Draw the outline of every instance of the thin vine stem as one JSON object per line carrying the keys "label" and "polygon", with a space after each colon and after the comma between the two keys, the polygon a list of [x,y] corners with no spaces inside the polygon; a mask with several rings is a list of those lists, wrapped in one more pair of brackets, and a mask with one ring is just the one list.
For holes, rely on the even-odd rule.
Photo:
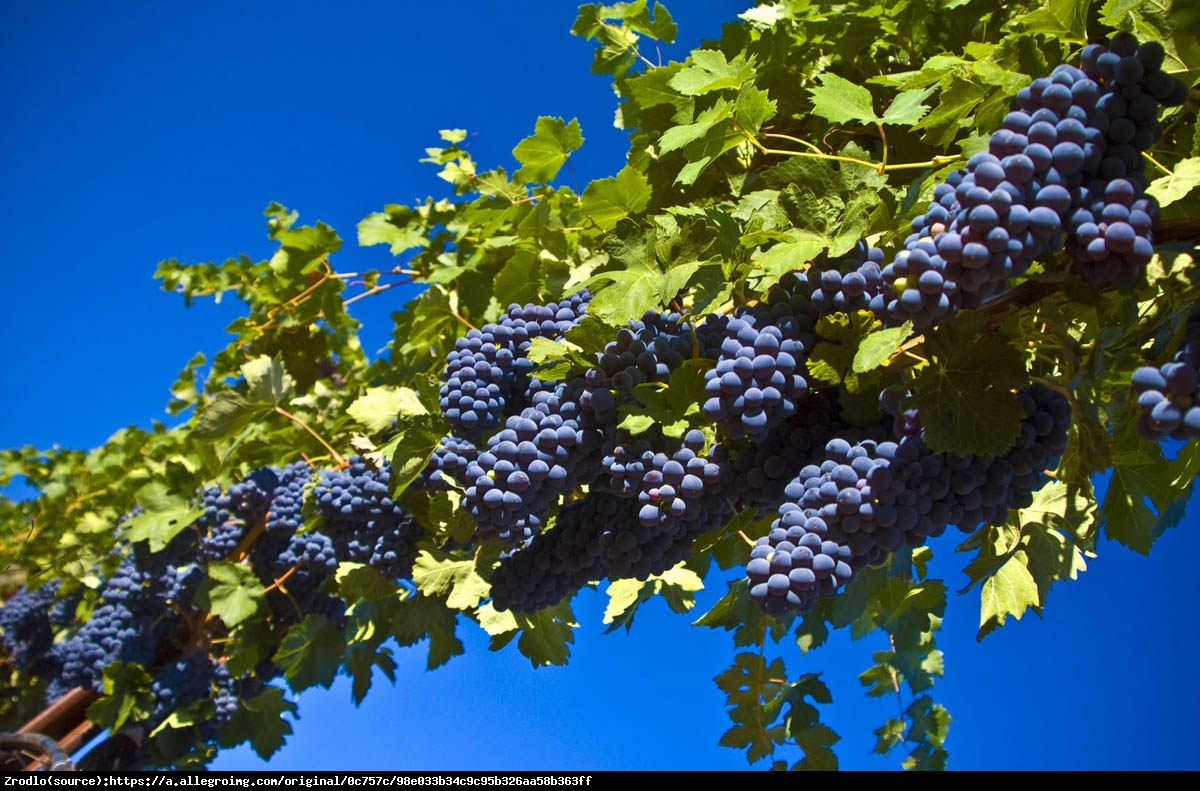
{"label": "thin vine stem", "polygon": [[387,284],[378,285],[344,301],[342,305],[348,306],[358,301],[390,289],[397,286],[409,284],[413,282],[412,280],[402,280]]}
{"label": "thin vine stem", "polygon": [[807,152],[770,148],[766,146],[753,134],[736,120],[731,118],[732,123],[747,140],[753,146],[762,154],[842,162],[870,168],[881,174],[903,170],[935,167],[958,161],[962,158],[956,155],[936,155],[930,160],[912,163],[893,164],[889,165],[886,160],[886,143],[883,163],[839,155],[823,153],[816,145],[798,138],[777,133],[763,133],[763,136],[784,139],[809,147],[813,151]]}
{"label": "thin vine stem", "polygon": [[1166,175],[1171,176],[1175,174],[1172,171],[1158,161],[1147,151],[1143,151],[1142,156],[1154,165]]}
{"label": "thin vine stem", "polygon": [[295,423],[299,426],[307,431],[324,447],[328,450],[332,457],[339,466],[345,465],[346,461],[344,457],[337,451],[318,433],[305,422],[296,416],[276,405],[274,411]]}

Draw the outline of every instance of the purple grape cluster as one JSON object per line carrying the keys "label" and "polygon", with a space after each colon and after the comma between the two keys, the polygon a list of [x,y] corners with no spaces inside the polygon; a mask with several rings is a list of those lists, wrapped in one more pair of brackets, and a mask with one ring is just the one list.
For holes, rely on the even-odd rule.
{"label": "purple grape cluster", "polygon": [[672,455],[647,449],[637,456],[629,457],[619,445],[610,456],[605,457],[604,464],[614,489],[624,496],[636,496],[640,507],[638,518],[643,527],[656,527],[671,518],[694,519],[697,515],[698,501],[703,496],[706,486],[714,486],[720,482],[720,467],[697,453],[704,448],[705,440],[703,432],[694,429],[685,436],[683,446]]}
{"label": "purple grape cluster", "polygon": [[882,249],[869,246],[865,241],[860,241],[849,256],[826,267],[801,275],[811,286],[810,302],[817,315],[822,316],[836,312],[851,312],[861,310],[876,310],[883,304],[876,300],[883,288],[882,268],[886,256]]}
{"label": "purple grape cluster", "polygon": [[[604,352],[599,355],[595,367],[587,373],[585,380],[592,392],[608,387],[621,396],[628,396],[637,385],[652,382],[667,382],[672,372],[695,353],[698,341],[693,326],[676,312],[662,314],[655,311],[647,311],[640,320],[631,321],[617,332],[616,340],[606,344]],[[597,417],[602,420],[610,417],[606,401],[598,408]]]}
{"label": "purple grape cluster", "polygon": [[765,301],[754,306],[737,309],[732,317],[710,316],[707,322],[710,330],[724,333],[716,366],[705,373],[705,400],[701,411],[707,419],[722,424],[732,439],[747,437],[757,442],[765,439],[773,428],[796,412],[798,405],[808,394],[808,384],[804,376],[807,354],[815,344],[813,330],[816,314],[805,290],[798,281],[793,289],[776,288],[772,290]]}
{"label": "purple grape cluster", "polygon": [[852,427],[839,417],[837,401],[825,392],[815,392],[804,404],[804,408],[782,423],[761,443],[729,447],[728,462],[722,468],[721,489],[738,508],[763,513],[774,511],[785,498],[786,487],[804,467],[820,457],[827,443],[835,437],[849,438],[853,441],[884,437],[882,426]]}
{"label": "purple grape cluster", "polygon": [[360,457],[351,457],[345,469],[321,471],[311,493],[322,520],[323,532],[334,548],[332,559],[327,546],[318,539],[299,536],[305,543],[302,549],[289,538],[288,554],[298,562],[305,558],[305,568],[316,569],[319,563],[336,566],[336,560],[346,560],[368,564],[393,579],[408,577],[417,552],[416,543],[424,530],[390,495],[390,463],[376,468]]}
{"label": "purple grape cluster", "polygon": [[805,612],[811,609],[819,596],[833,596],[853,577],[853,570],[850,565],[852,554],[848,547],[824,538],[826,531],[824,523],[819,518],[808,517],[793,503],[786,503],[787,508],[773,524],[769,535],[758,538],[751,552],[751,559],[747,565],[747,577],[751,596],[769,615],[782,616],[790,611]]}
{"label": "purple grape cluster", "polygon": [[1174,356],[1172,360],[1159,367],[1141,366],[1132,373],[1132,387],[1140,413],[1137,424],[1138,434],[1149,441],[1159,441],[1169,436],[1175,439],[1184,440],[1200,438],[1200,310],[1193,312],[1188,320],[1184,345]]}
{"label": "purple grape cluster", "polygon": [[425,485],[437,487],[444,483],[442,479],[444,475],[462,487],[466,485],[466,471],[471,462],[477,458],[479,452],[475,444],[469,440],[453,436],[448,436],[443,438],[435,450],[421,482]]}
{"label": "purple grape cluster", "polygon": [[0,607],[0,640],[6,648],[16,668],[40,674],[36,666],[48,659],[53,640],[54,610],[58,607],[60,612],[67,608],[59,608],[59,601],[56,596],[61,584],[58,580],[53,580],[32,591],[23,586],[10,596]]}
{"label": "purple grape cluster", "polygon": [[752,597],[771,615],[808,610],[818,594],[833,595],[858,569],[877,562],[906,544],[917,547],[952,524],[969,533],[982,524],[1003,524],[1011,507],[1027,507],[1043,477],[1042,470],[1065,451],[1070,420],[1070,405],[1064,396],[1039,383],[1015,395],[1025,414],[1014,446],[1002,457],[939,453],[929,450],[919,432],[910,429],[896,441],[865,440],[854,443],[836,437],[825,446],[825,459],[804,468],[785,490],[785,499],[770,535],[758,540],[746,571]]}
{"label": "purple grape cluster", "polygon": [[157,671],[151,684],[151,692],[154,698],[154,709],[149,721],[152,728],[165,720],[171,713],[208,697],[210,692],[213,679],[213,662],[206,651],[191,651],[169,662]]}
{"label": "purple grape cluster", "polygon": [[881,272],[886,285],[871,305],[891,322],[911,321],[924,327],[961,308],[972,308],[1005,289],[1009,280],[1025,273],[1033,261],[1066,245],[1076,271],[1084,281],[1128,287],[1136,283],[1153,253],[1150,231],[1158,210],[1152,198],[1146,196],[1141,154],[1162,135],[1157,116],[1159,105],[1179,105],[1186,97],[1186,86],[1162,71],[1163,47],[1154,41],[1139,46],[1133,35],[1116,34],[1107,48],[1096,43],[1084,49],[1081,69],[1063,64],[1017,93],[1013,109],[989,141],[989,151],[977,154],[935,188],[934,201],[925,214],[915,220],[904,248]]}
{"label": "purple grape cluster", "polygon": [[527,545],[505,557],[494,572],[491,580],[493,603],[497,609],[518,612],[533,612],[556,604],[589,582],[606,576],[599,539],[604,527],[620,520],[629,509],[627,501],[605,492],[593,492],[586,497],[564,505],[559,510],[554,529],[535,536]]}
{"label": "purple grape cluster", "polygon": [[457,341],[454,350],[449,354],[440,393],[440,403],[444,415],[459,436],[474,438],[499,424],[507,409],[511,411],[510,399],[521,394],[528,386],[533,364],[525,357],[533,339],[538,337],[557,339],[577,323],[585,311],[591,296],[586,289],[560,302],[549,305],[510,305],[506,315],[496,324],[488,324],[477,330],[473,329]]}
{"label": "purple grape cluster", "polygon": [[486,538],[497,538],[511,545],[524,541],[541,531],[544,515],[563,493],[574,488],[591,474],[588,463],[600,448],[601,436],[594,417],[596,392],[611,397],[609,390],[588,391],[579,379],[560,383],[552,390],[534,392],[532,405],[506,420],[505,428],[488,439],[486,448],[466,465],[465,478],[469,484],[463,501],[475,521],[479,536]]}
{"label": "purple grape cluster", "polygon": [[140,571],[130,562],[125,562],[105,581],[97,605],[88,621],[69,639],[54,646],[54,653],[62,665],[61,678],[66,687],[88,687],[101,691],[103,669],[114,661],[133,662],[148,666],[153,658],[156,645],[164,635],[159,622],[160,611],[155,604],[150,575]]}
{"label": "purple grape cluster", "polygon": [[200,727],[201,738],[216,739],[220,725],[232,719],[240,697],[252,696],[281,671],[270,662],[236,680],[230,677],[216,648],[192,651],[183,647],[196,645],[195,593],[207,578],[208,562],[226,558],[244,542],[248,547],[247,559],[265,587],[268,622],[284,629],[312,614],[322,615],[340,629],[347,627],[346,602],[321,590],[342,559],[365,562],[392,578],[409,577],[420,527],[388,497],[389,469],[369,470],[362,459],[354,459],[347,471],[322,471],[313,488],[317,511],[328,534],[317,530],[303,531],[305,494],[313,472],[308,462],[256,470],[224,491],[210,486],[197,494],[205,512],[195,523],[178,532],[161,551],[151,552],[146,541],[123,545],[84,623],[73,622],[82,591],[56,598],[57,581],[34,592],[20,591],[0,607],[0,636],[20,670],[45,679],[51,700],[78,686],[102,690],[103,673],[112,662],[138,663],[151,673],[154,706],[145,723],[152,728],[179,708],[210,698],[216,708],[216,718]]}

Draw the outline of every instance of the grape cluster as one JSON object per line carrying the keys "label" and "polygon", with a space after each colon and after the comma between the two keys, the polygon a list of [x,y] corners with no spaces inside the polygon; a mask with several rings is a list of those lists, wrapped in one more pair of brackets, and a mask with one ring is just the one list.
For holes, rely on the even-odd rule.
{"label": "grape cluster", "polygon": [[668,381],[671,373],[693,354],[695,341],[692,327],[677,313],[660,314],[649,310],[640,320],[633,321],[619,330],[615,340],[606,344],[604,352],[598,356],[596,367],[588,372],[587,383],[593,388],[607,387],[628,395],[638,384]]}
{"label": "grape cluster", "polygon": [[853,570],[849,564],[852,554],[848,547],[824,538],[828,530],[819,518],[806,518],[798,507],[791,503],[773,524],[769,534],[758,539],[752,549],[747,574],[751,597],[770,615],[781,616],[790,611],[805,612],[811,609],[820,595],[832,596],[852,578]]}
{"label": "grape cluster", "polygon": [[844,259],[817,270],[812,270],[799,276],[811,286],[810,303],[820,317],[835,312],[847,313],[859,310],[880,310],[884,305],[881,295],[883,288],[882,268],[886,256],[882,249],[869,246],[865,241],[859,241],[851,254]]}
{"label": "grape cluster", "polygon": [[436,487],[443,483],[442,479],[443,475],[460,485],[465,485],[467,466],[478,457],[478,448],[468,439],[452,436],[443,437],[433,455],[422,479],[423,484]]}
{"label": "grape cluster", "polygon": [[1156,116],[1160,105],[1179,105],[1186,97],[1186,86],[1161,70],[1164,49],[1154,41],[1139,46],[1133,35],[1116,34],[1107,48],[1096,43],[1084,49],[1081,69],[1063,64],[1018,92],[1013,109],[990,139],[988,151],[977,154],[934,189],[934,201],[924,215],[914,220],[904,247],[882,271],[885,287],[871,305],[891,322],[910,320],[923,327],[960,308],[973,308],[1005,288],[1009,279],[1025,273],[1034,260],[1066,245],[1076,271],[1084,281],[1128,287],[1137,282],[1154,251],[1149,234],[1157,213],[1156,203],[1144,194],[1146,183],[1141,155],[1162,133]]}
{"label": "grape cluster", "polygon": [[884,437],[883,426],[853,427],[840,418],[836,400],[825,392],[815,392],[804,404],[804,408],[778,426],[763,442],[728,449],[728,462],[722,468],[721,490],[740,508],[763,513],[775,510],[784,499],[786,487],[814,457],[818,457],[829,441],[836,437],[848,438],[852,441]]}
{"label": "grape cluster", "polygon": [[497,538],[510,544],[521,543],[539,532],[546,512],[561,494],[576,487],[590,470],[587,463],[599,448],[601,440],[595,417],[597,392],[611,399],[611,392],[605,389],[589,391],[579,379],[560,383],[552,390],[534,392],[532,405],[506,420],[505,428],[488,439],[487,448],[466,465],[465,479],[469,484],[463,501],[475,521],[478,533],[485,538]]}
{"label": "grape cluster", "polygon": [[290,557],[297,562],[306,559],[305,568],[315,569],[321,564],[336,566],[336,559],[367,563],[392,579],[409,576],[416,553],[416,542],[424,531],[401,506],[390,498],[390,463],[374,468],[362,457],[351,457],[344,470],[322,470],[313,488],[312,495],[322,519],[323,532],[330,542],[326,544],[315,538],[302,538],[304,545],[293,542],[289,544]]}
{"label": "grape cluster", "polygon": [[533,612],[556,604],[589,582],[606,576],[599,539],[606,525],[612,525],[626,515],[622,511],[629,511],[628,502],[606,492],[593,492],[584,498],[564,505],[560,508],[554,529],[536,536],[526,546],[504,558],[494,572],[491,580],[493,603],[498,610],[511,610],[517,612]]}
{"label": "grape cluster", "polygon": [[460,436],[474,438],[499,424],[513,397],[521,394],[528,386],[533,365],[526,356],[533,338],[557,339],[578,322],[591,298],[586,289],[554,305],[511,305],[498,324],[488,324],[477,330],[473,329],[457,341],[454,351],[449,354],[440,393],[440,403],[444,415]]}
{"label": "grape cluster", "polygon": [[149,666],[159,640],[165,636],[158,621],[159,609],[155,606],[150,575],[140,571],[130,562],[124,562],[102,587],[98,603],[89,620],[69,639],[55,645],[53,650],[61,665],[61,678],[67,688],[83,686],[101,690],[103,670],[114,661],[133,662]]}
{"label": "grape cluster", "polygon": [[640,507],[638,519],[644,527],[657,527],[670,518],[695,518],[699,499],[704,493],[706,485],[717,485],[720,477],[720,467],[696,453],[704,448],[705,440],[703,432],[691,429],[684,438],[684,446],[671,455],[647,449],[629,459],[621,446],[616,447],[611,455],[604,458],[604,466],[611,480],[614,490],[625,496],[636,496]]}
{"label": "grape cluster", "polygon": [[1140,436],[1151,441],[1158,441],[1168,436],[1181,440],[1200,438],[1200,311],[1194,311],[1188,320],[1184,345],[1174,356],[1172,360],[1159,367],[1141,366],[1132,373],[1132,387],[1140,413],[1137,425]]}
{"label": "grape cluster", "polygon": [[320,590],[342,559],[366,562],[393,579],[410,575],[419,529],[413,520],[388,499],[388,469],[369,470],[361,459],[353,459],[348,471],[323,471],[313,490],[326,500],[315,507],[330,535],[316,530],[302,532],[305,490],[313,474],[307,462],[256,470],[226,489],[211,486],[198,493],[205,512],[196,522],[176,534],[161,551],[151,552],[145,541],[119,547],[120,555],[110,560],[116,569],[104,579],[87,622],[73,623],[81,591],[57,598],[57,582],[31,592],[22,589],[0,607],[0,625],[5,646],[21,670],[45,678],[51,699],[79,686],[101,690],[104,670],[113,662],[138,663],[151,672],[154,707],[146,722],[152,728],[173,711],[210,698],[216,707],[216,718],[202,727],[205,738],[216,738],[216,727],[232,718],[240,699],[281,672],[271,664],[239,679],[232,679],[216,653],[184,648],[195,644],[194,594],[207,577],[207,562],[228,557],[244,542],[250,564],[268,591],[265,598],[271,622],[284,628],[314,613],[325,616],[338,628],[346,628],[346,602]]}
{"label": "grape cluster", "polygon": [[769,292],[767,300],[754,306],[737,309],[732,318],[713,316],[707,322],[711,331],[722,331],[724,335],[715,367],[705,373],[705,401],[701,410],[707,419],[721,423],[732,438],[746,437],[754,441],[764,440],[773,428],[796,412],[797,406],[808,394],[804,365],[809,351],[815,343],[813,328],[816,314],[804,288],[797,282],[793,289],[776,288]]}
{"label": "grape cluster", "polygon": [[7,649],[15,667],[37,673],[34,666],[47,658],[53,642],[53,619],[52,612],[58,604],[56,595],[60,585],[59,580],[53,580],[33,591],[23,586],[10,596],[0,608],[0,639]]}
{"label": "grape cluster", "polygon": [[158,670],[151,684],[151,692],[154,698],[154,709],[149,721],[151,728],[162,722],[173,712],[208,697],[213,679],[213,662],[206,651],[192,651],[169,662]]}
{"label": "grape cluster", "polygon": [[1043,477],[1042,470],[1065,451],[1071,416],[1067,398],[1041,384],[1034,384],[1015,395],[1025,414],[1013,447],[1002,457],[931,452],[919,431],[910,430],[896,441],[865,440],[853,443],[838,437],[826,444],[824,460],[804,467],[787,488],[771,533],[757,542],[746,571],[752,597],[770,614],[808,610],[819,594],[832,595],[861,567],[875,563],[904,545],[919,546],[952,524],[969,533],[982,524],[1004,524],[1009,507],[1027,507]]}

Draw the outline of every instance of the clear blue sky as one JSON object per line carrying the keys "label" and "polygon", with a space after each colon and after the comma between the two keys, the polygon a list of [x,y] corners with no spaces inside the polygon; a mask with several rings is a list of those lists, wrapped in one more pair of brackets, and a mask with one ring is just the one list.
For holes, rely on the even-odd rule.
{"label": "clear blue sky", "polygon": [[[467,128],[469,149],[482,166],[513,166],[511,150],[542,114],[579,118],[587,142],[572,163],[581,181],[614,174],[624,161],[624,135],[611,127],[615,100],[606,79],[589,73],[591,46],[567,34],[576,9],[571,2],[463,2],[452,4],[304,0],[290,4],[145,2],[108,4],[52,1],[10,5],[0,35],[0,94],[8,111],[0,132],[0,211],[7,221],[0,248],[7,276],[0,309],[6,361],[0,368],[0,445],[95,447],[121,426],[164,419],[169,383],[195,351],[216,352],[239,306],[206,302],[188,310],[150,278],[157,261],[174,256],[186,262],[270,254],[260,210],[273,199],[336,228],[349,243],[334,259],[341,270],[390,267],[387,250],[354,246],[354,224],[368,212],[443,191],[430,166],[417,163],[442,127]],[[716,744],[729,723],[713,678],[731,663],[734,651],[728,634],[695,628],[657,601],[644,609],[631,634],[601,635],[602,592],[577,597],[578,631],[570,667],[535,670],[513,648],[491,654],[481,630],[462,626],[467,655],[434,672],[424,672],[424,649],[400,651],[397,685],[382,680],[357,712],[345,684],[302,695],[296,732],[270,768],[590,768],[595,769],[746,768],[744,755]],[[1148,559],[1106,541],[1081,580],[1054,589],[1044,621],[1030,613],[976,645],[978,591],[952,598],[941,639],[947,673],[934,690],[954,718],[948,743],[953,768],[1200,768],[1190,729],[1200,698],[1192,677],[1200,542],[1195,509],[1180,527],[1163,536]],[[835,693],[825,719],[844,737],[838,749],[844,768],[889,768],[899,761],[871,756],[872,730],[895,712],[895,700],[867,700],[856,678],[885,639],[875,634],[855,644],[842,635],[804,659],[792,645],[780,648],[792,676],[820,670]],[[674,2],[681,43],[663,50],[664,59],[679,59],[749,4],[722,0]],[[395,291],[354,304],[368,350],[380,348],[389,334],[388,315],[403,303]],[[934,544],[938,569],[956,590],[965,560],[949,535]],[[213,768],[263,768],[247,748],[223,753]],[[715,577],[698,602],[702,613],[725,589]]]}

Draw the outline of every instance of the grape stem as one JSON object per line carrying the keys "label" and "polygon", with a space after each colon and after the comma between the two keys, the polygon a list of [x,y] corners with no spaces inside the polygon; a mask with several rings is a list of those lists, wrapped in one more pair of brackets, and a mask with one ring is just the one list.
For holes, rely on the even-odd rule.
{"label": "grape stem", "polygon": [[276,405],[274,411],[295,423],[307,431],[324,447],[328,450],[332,457],[339,466],[344,466],[346,462],[345,458],[340,454],[319,434],[306,423],[299,418]]}
{"label": "grape stem", "polygon": [[763,145],[756,136],[739,123],[735,118],[729,119],[741,134],[756,148],[763,154],[816,159],[849,163],[873,169],[880,174],[902,170],[935,167],[958,161],[962,158],[956,155],[936,155],[930,160],[920,162],[889,165],[886,160],[886,143],[884,162],[875,162],[856,158],[824,153],[813,143],[787,135],[776,133],[763,133],[763,137],[784,139],[814,149],[810,152],[806,152],[769,148]]}
{"label": "grape stem", "polygon": [[300,564],[298,563],[291,567],[287,572],[277,579],[269,586],[263,589],[264,594],[277,589],[282,589],[286,594],[286,588],[283,587],[284,582],[300,568]]}
{"label": "grape stem", "polygon": [[404,280],[386,284],[378,285],[344,301],[344,306],[348,306],[353,303],[365,298],[385,291],[399,285],[405,285],[411,283],[411,280]]}
{"label": "grape stem", "polygon": [[1155,159],[1149,152],[1143,151],[1142,156],[1154,165],[1166,175],[1169,176],[1174,175],[1172,171]]}

